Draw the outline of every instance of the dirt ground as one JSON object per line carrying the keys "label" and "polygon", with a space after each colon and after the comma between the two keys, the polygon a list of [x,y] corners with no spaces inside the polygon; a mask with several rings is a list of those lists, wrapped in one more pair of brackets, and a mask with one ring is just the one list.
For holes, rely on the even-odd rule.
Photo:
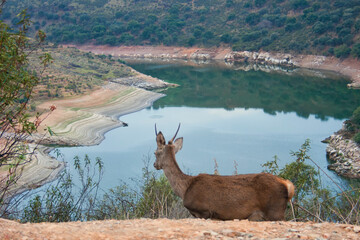
{"label": "dirt ground", "polygon": [[122,220],[114,220],[83,222],[22,224],[4,219],[0,219],[0,239],[6,240],[9,239],[132,239],[136,240],[145,239],[335,239],[360,239],[360,226],[346,225],[333,223],[293,222],[250,222],[246,220],[222,221],[218,221],[199,219],[183,219],[179,220],[159,219],[154,220],[148,219]]}

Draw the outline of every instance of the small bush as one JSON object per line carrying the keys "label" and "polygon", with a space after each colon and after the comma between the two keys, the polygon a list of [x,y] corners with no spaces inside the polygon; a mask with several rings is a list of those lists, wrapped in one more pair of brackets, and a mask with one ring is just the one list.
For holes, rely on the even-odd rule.
{"label": "small bush", "polygon": [[355,124],[360,125],[360,107],[359,107],[355,109],[351,118],[351,122]]}
{"label": "small bush", "polygon": [[360,144],[360,132],[358,132],[354,137],[354,141],[359,144]]}
{"label": "small bush", "polygon": [[334,48],[334,55],[338,58],[344,58],[348,57],[351,51],[351,49],[345,45],[341,45],[341,46]]}
{"label": "small bush", "polygon": [[[287,211],[286,218],[289,220],[313,221],[318,222],[330,221],[339,222],[350,224],[359,224],[360,222],[359,216],[360,210],[359,203],[358,205],[360,191],[349,186],[347,190],[344,190],[339,186],[330,178],[338,188],[339,192],[325,188],[321,184],[321,177],[319,173],[321,170],[317,164],[311,158],[308,154],[310,147],[310,141],[306,140],[299,150],[290,154],[297,159],[284,167],[280,169],[277,162],[279,158],[275,157],[273,161],[270,161],[261,166],[265,167],[265,171],[279,176],[292,181],[295,186],[296,191],[292,201],[293,209]],[[307,164],[306,161],[311,161],[317,168],[312,165]]]}
{"label": "small bush", "polygon": [[21,216],[14,216],[16,217],[20,217],[22,222],[56,222],[79,221],[88,220],[94,208],[94,204],[98,196],[97,195],[99,187],[99,184],[103,174],[103,164],[100,158],[96,158],[96,162],[92,163],[90,159],[86,154],[82,162],[79,157],[74,157],[74,166],[82,186],[75,193],[76,185],[75,187],[73,177],[66,169],[61,175],[56,185],[50,186],[42,196],[37,195],[29,201],[28,205],[25,206]]}
{"label": "small bush", "polygon": [[94,165],[91,161],[87,154],[82,162],[79,157],[75,157],[74,166],[80,179],[81,186],[76,186],[72,175],[67,170],[62,174],[55,186],[50,186],[43,195],[37,195],[30,199],[27,205],[17,213],[14,210],[11,218],[21,219],[22,222],[56,222],[79,221],[114,219],[128,219],[145,217],[150,218],[158,218],[162,217],[171,218],[183,218],[190,217],[190,213],[183,206],[181,199],[175,195],[167,179],[164,175],[158,176],[155,172],[149,170],[149,160],[144,162],[143,175],[141,179],[137,182],[140,188],[130,187],[125,183],[106,191],[100,198],[98,194],[99,186],[103,173],[103,166],[101,161],[98,157]]}
{"label": "small bush", "polygon": [[357,44],[354,44],[351,51],[351,55],[355,58],[360,59],[360,43],[355,43]]}

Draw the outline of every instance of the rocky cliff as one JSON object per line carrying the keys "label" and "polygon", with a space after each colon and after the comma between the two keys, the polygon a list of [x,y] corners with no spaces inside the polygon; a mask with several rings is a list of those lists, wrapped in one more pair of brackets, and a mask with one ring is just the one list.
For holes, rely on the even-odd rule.
{"label": "rocky cliff", "polygon": [[344,128],[339,131],[335,133],[325,140],[328,145],[326,150],[328,158],[332,163],[328,165],[328,169],[334,170],[337,174],[351,178],[360,178],[360,149],[359,145],[350,138],[343,134]]}

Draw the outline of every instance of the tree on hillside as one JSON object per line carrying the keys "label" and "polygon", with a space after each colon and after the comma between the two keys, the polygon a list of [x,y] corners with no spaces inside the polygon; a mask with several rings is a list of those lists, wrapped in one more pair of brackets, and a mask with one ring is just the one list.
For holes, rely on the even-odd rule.
{"label": "tree on hillside", "polygon": [[[30,20],[25,10],[18,15],[19,20],[17,31],[13,30],[4,22],[0,20],[0,216],[4,214],[4,206],[6,195],[9,189],[14,184],[21,174],[21,168],[23,164],[30,160],[27,156],[29,152],[25,144],[28,140],[29,135],[35,132],[40,123],[40,119],[36,118],[35,122],[31,122],[27,114],[28,107],[34,86],[38,83],[39,79],[38,75],[41,71],[36,72],[28,68],[28,56],[45,40],[45,34],[39,30],[35,41],[31,40],[26,36],[30,25]],[[40,56],[41,62],[41,67],[45,68],[47,64],[51,61],[51,56],[47,54]],[[0,15],[4,5],[7,0],[0,0]]]}

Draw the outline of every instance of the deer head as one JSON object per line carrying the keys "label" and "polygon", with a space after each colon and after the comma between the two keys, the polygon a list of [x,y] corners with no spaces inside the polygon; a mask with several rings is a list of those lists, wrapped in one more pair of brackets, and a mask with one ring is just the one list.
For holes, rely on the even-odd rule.
{"label": "deer head", "polygon": [[157,150],[155,152],[156,160],[154,164],[154,167],[158,170],[163,169],[164,166],[170,161],[175,161],[175,154],[182,148],[183,142],[183,137],[179,138],[174,141],[178,132],[180,128],[180,123],[178,127],[178,128],[173,138],[166,144],[165,138],[164,137],[161,131],[157,134],[156,124],[155,126],[155,130],[157,146]]}

